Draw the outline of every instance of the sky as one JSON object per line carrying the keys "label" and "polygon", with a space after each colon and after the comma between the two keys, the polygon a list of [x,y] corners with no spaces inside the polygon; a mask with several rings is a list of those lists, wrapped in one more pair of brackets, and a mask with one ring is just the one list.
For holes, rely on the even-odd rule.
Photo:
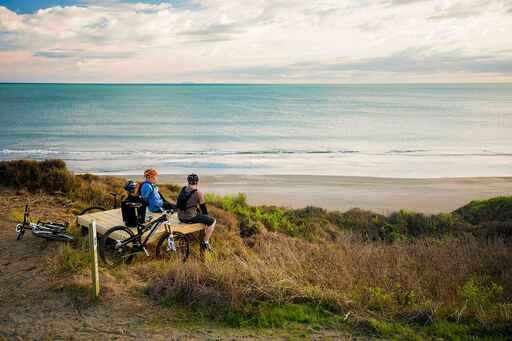
{"label": "sky", "polygon": [[38,82],[179,83],[183,82],[212,83],[410,83],[512,82],[512,0],[211,0],[136,1],[130,0],[0,0],[0,82]]}

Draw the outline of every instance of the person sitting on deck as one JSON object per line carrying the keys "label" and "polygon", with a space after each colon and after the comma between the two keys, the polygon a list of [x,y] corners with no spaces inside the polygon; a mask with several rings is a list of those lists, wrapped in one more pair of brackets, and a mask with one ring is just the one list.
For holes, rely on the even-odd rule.
{"label": "person sitting on deck", "polygon": [[214,230],[216,220],[208,214],[208,212],[205,201],[204,193],[198,190],[199,177],[195,174],[190,174],[187,178],[188,185],[183,187],[177,199],[177,207],[178,217],[181,222],[188,223],[201,223],[206,225],[204,238],[200,245],[202,251],[211,251],[209,240]]}
{"label": "person sitting on deck", "polygon": [[176,208],[176,206],[168,201],[163,197],[159,191],[158,186],[156,186],[158,173],[156,169],[150,168],[144,172],[145,181],[140,185],[139,190],[140,195],[145,202],[148,206],[149,211],[156,213]]}

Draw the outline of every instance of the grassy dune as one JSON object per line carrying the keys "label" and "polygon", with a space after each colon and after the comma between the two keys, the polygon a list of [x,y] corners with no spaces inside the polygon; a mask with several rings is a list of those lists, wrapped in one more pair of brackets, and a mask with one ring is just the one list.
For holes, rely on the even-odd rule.
{"label": "grassy dune", "polygon": [[[512,197],[501,197],[483,201],[475,201],[450,213],[429,215],[413,212],[399,211],[386,216],[358,209],[341,212],[330,212],[314,206],[295,210],[277,207],[248,205],[243,194],[231,198],[207,194],[213,216],[218,218],[218,227],[212,242],[216,252],[203,260],[194,256],[185,264],[142,259],[129,267],[145,284],[140,293],[165,306],[180,306],[199,318],[207,318],[232,327],[283,328],[299,324],[317,328],[350,329],[362,334],[409,339],[435,338],[448,339],[504,339],[512,333]],[[60,160],[42,162],[28,161],[0,162],[0,185],[58,194],[69,199],[76,210],[92,204],[111,206],[111,191],[122,193],[123,179],[85,175],[72,175]],[[62,274],[85,272],[88,262],[86,241],[80,240],[74,245],[60,247],[49,261],[51,271]],[[102,273],[119,278],[130,276],[127,267],[115,270],[103,269]],[[178,186],[162,185],[161,190],[170,198],[176,198]]]}

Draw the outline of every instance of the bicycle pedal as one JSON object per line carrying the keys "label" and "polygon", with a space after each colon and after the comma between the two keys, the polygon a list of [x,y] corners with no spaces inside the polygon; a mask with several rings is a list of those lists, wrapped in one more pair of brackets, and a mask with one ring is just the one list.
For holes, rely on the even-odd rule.
{"label": "bicycle pedal", "polygon": [[148,258],[150,255],[148,251],[146,248],[147,247],[142,247],[142,249]]}

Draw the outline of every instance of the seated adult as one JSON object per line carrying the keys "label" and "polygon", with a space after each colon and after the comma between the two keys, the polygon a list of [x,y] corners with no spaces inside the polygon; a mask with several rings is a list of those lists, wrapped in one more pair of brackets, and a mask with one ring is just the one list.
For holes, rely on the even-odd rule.
{"label": "seated adult", "polygon": [[149,210],[150,211],[155,213],[162,212],[162,211],[176,208],[176,206],[165,199],[161,194],[156,183],[158,182],[157,177],[159,174],[156,169],[150,168],[145,171],[144,174],[145,181],[140,185],[139,190],[140,195],[147,205]]}
{"label": "seated adult", "polygon": [[210,251],[212,250],[210,245],[209,240],[215,228],[216,220],[208,214],[208,212],[205,201],[204,193],[198,190],[199,177],[195,174],[191,174],[187,178],[188,185],[183,187],[177,199],[177,207],[178,217],[181,222],[188,223],[201,223],[206,225],[204,238],[200,245],[201,250]]}

